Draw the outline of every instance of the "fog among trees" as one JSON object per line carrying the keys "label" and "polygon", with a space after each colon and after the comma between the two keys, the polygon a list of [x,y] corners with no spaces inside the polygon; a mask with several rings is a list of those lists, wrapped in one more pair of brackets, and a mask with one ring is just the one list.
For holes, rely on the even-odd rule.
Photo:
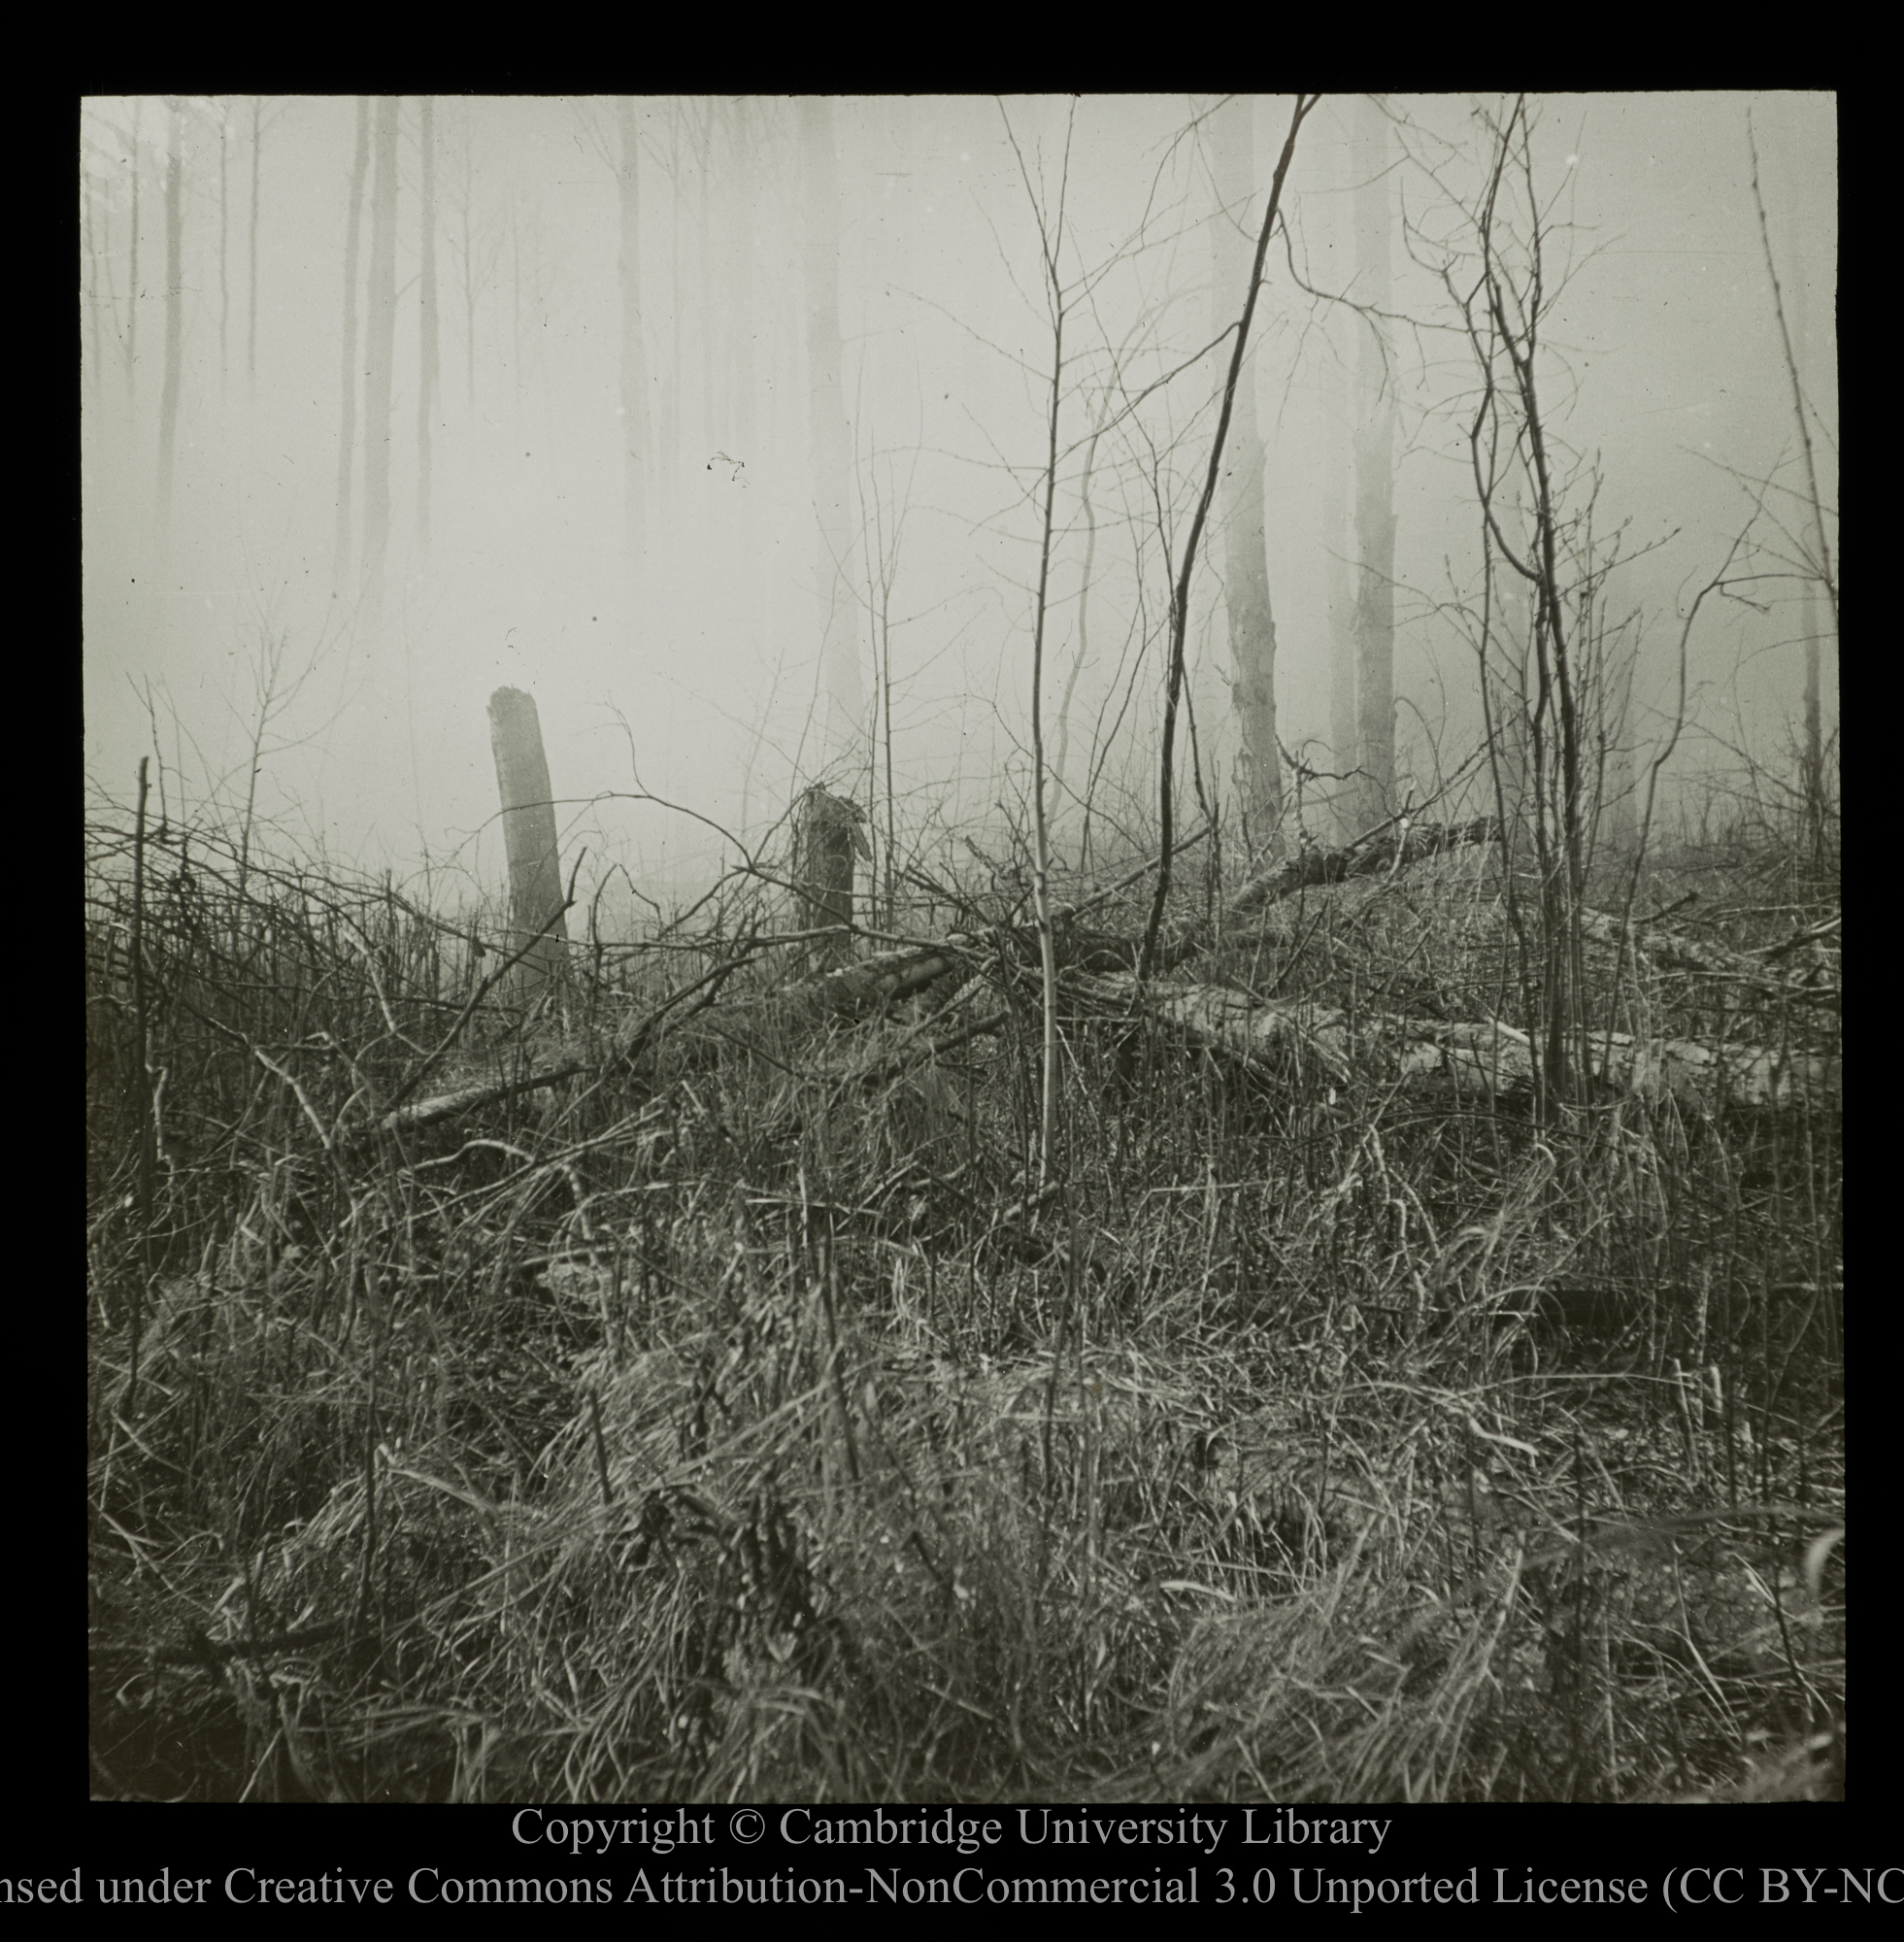
{"label": "fog among trees", "polygon": [[[293,849],[497,893],[505,873],[484,710],[505,685],[538,700],[566,854],[586,849],[583,882],[679,899],[772,836],[801,788],[819,781],[867,805],[901,862],[962,831],[986,844],[1030,821],[1034,645],[1053,855],[1073,865],[1154,836],[1175,592],[1222,407],[1229,352],[1291,105],[1271,97],[98,99],[81,114],[86,765],[95,794],[124,804],[144,753],[174,816],[251,820]],[[1744,772],[1828,754],[1835,735],[1835,116],[1823,95],[1563,96],[1530,102],[1501,230],[1541,246],[1537,380],[1577,603],[1596,640],[1600,820],[1628,829],[1659,753],[1656,813],[1689,814]],[[1188,578],[1175,787],[1225,807],[1258,854],[1363,829],[1392,809],[1458,795],[1486,734],[1478,640],[1532,637],[1518,586],[1490,587],[1470,434],[1482,390],[1464,312],[1494,146],[1513,104],[1451,97],[1321,100],[1296,131],[1213,499]],[[1506,464],[1494,512],[1525,523],[1533,487]],[[1722,580],[1687,633],[1694,593]]]}

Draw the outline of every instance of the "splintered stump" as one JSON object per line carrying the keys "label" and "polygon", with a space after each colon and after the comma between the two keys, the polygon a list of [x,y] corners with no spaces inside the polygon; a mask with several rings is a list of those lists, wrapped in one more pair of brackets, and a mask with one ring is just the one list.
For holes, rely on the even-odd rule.
{"label": "splintered stump", "polygon": [[855,857],[871,854],[862,827],[866,816],[857,804],[815,785],[803,793],[796,808],[794,876],[799,892],[799,928],[804,932],[825,931],[827,936],[808,939],[804,954],[807,968],[823,970],[844,963],[850,954]]}
{"label": "splintered stump", "polygon": [[502,809],[511,895],[511,932],[506,949],[512,954],[529,947],[513,976],[516,992],[524,1003],[532,1003],[561,975],[566,963],[567,931],[555,813],[536,703],[529,693],[505,686],[493,692],[487,708]]}

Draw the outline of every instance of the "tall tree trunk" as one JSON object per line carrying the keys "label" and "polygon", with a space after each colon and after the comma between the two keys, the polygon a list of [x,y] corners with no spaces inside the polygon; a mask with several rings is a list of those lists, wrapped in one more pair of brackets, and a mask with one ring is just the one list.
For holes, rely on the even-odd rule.
{"label": "tall tree trunk", "polygon": [[[730,104],[733,163],[727,296],[729,366],[727,377],[731,445],[727,448],[756,483],[739,495],[737,573],[741,576],[746,645],[764,666],[769,660],[772,624],[771,550],[764,535],[764,475],[756,396],[755,329],[755,244],[756,199],[766,179],[756,162],[756,150],[765,137],[757,105],[743,97]],[[752,777],[743,781],[744,805]],[[748,841],[746,814],[741,819],[743,839]]]}
{"label": "tall tree trunk", "polygon": [[711,96],[701,104],[697,154],[698,216],[701,379],[703,438],[709,454],[726,448],[725,402],[716,375],[720,366],[718,345],[721,332],[717,279],[711,259],[716,227],[711,207],[717,138],[718,102]]}
{"label": "tall tree trunk", "polygon": [[[1798,186],[1805,179],[1796,122],[1790,104],[1773,96],[1772,120],[1787,181],[1785,307],[1797,393],[1793,401],[1801,419],[1798,429],[1803,439],[1811,304],[1809,294],[1806,240]],[[1803,652],[1801,787],[1807,810],[1817,814],[1823,802],[1823,751],[1821,648],[1824,618],[1816,575],[1803,584],[1800,605],[1800,629]],[[1820,570],[1827,556],[1818,505],[1807,507],[1804,519],[1806,550]]]}
{"label": "tall tree trunk", "polygon": [[478,251],[487,245],[474,215],[478,167],[472,128],[473,107],[466,101],[457,119],[460,142],[457,185],[461,235],[460,277],[465,321],[466,375],[466,406],[473,419],[476,408],[475,380],[475,322],[478,288],[482,276]]}
{"label": "tall tree trunk", "polygon": [[657,432],[656,477],[661,488],[661,512],[666,531],[673,531],[668,512],[675,498],[675,483],[680,475],[680,447],[682,432],[682,318],[684,298],[680,249],[685,192],[681,125],[684,110],[678,99],[670,108],[669,352],[660,387]]}
{"label": "tall tree trunk", "polygon": [[[1528,674],[1532,653],[1532,612],[1526,580],[1497,560],[1494,571],[1495,613],[1492,621],[1489,707],[1493,725],[1493,755],[1499,770],[1502,812],[1511,835],[1527,807],[1529,743],[1532,701]],[[1500,522],[1523,559],[1532,548],[1525,531],[1521,483],[1518,471],[1504,484],[1505,503]]]}
{"label": "tall tree trunk", "polygon": [[395,252],[399,96],[378,98],[374,137],[376,171],[372,204],[372,239],[367,323],[365,401],[365,609],[373,627],[381,622],[390,526],[390,470],[395,323]]}
{"label": "tall tree trunk", "polygon": [[[369,98],[358,96],[345,251],[340,431],[333,554],[333,590],[347,598],[352,591],[352,486],[356,457],[356,376],[358,365],[358,282],[362,203],[368,160]],[[255,297],[255,187],[254,184],[252,271]]]}
{"label": "tall tree trunk", "polygon": [[248,382],[254,385],[256,372],[258,274],[257,269],[257,249],[263,123],[262,115],[263,96],[253,97],[252,112],[251,174],[249,218]]}
{"label": "tall tree trunk", "polygon": [[[1395,528],[1392,475],[1394,417],[1391,335],[1383,317],[1363,318],[1358,365],[1358,413],[1355,445],[1357,553],[1356,647],[1361,824],[1365,828],[1386,819],[1394,810],[1393,586]],[[1356,303],[1385,314],[1390,306],[1390,191],[1387,174],[1387,119],[1377,100],[1365,97],[1356,103]]]}
{"label": "tall tree trunk", "polygon": [[1639,645],[1621,637],[1610,643],[1614,664],[1604,672],[1602,709],[1606,751],[1601,781],[1602,798],[1606,806],[1605,826],[1610,847],[1622,857],[1631,855],[1637,833],[1636,768],[1630,705]]}
{"label": "tall tree trunk", "polygon": [[[1275,694],[1276,637],[1268,577],[1264,503],[1264,450],[1256,422],[1254,359],[1247,352],[1236,387],[1229,438],[1224,456],[1225,572],[1233,699],[1244,750],[1249,835],[1254,848],[1273,859],[1283,855],[1282,788]],[[1230,328],[1241,316],[1253,258],[1253,231],[1247,222],[1253,194],[1253,96],[1238,95],[1215,117],[1216,175],[1219,206],[1212,230],[1217,329]]]}
{"label": "tall tree trunk", "polygon": [[[1326,349],[1320,389],[1328,442],[1321,468],[1320,505],[1322,564],[1330,677],[1330,752],[1335,780],[1329,788],[1330,819],[1345,843],[1358,833],[1359,796],[1354,593],[1350,567],[1353,545],[1349,509],[1353,456],[1353,422],[1345,376],[1345,358]],[[1341,189],[1353,178],[1346,132],[1336,129],[1324,147],[1330,168],[1328,217],[1333,258],[1340,267],[1331,287],[1342,287],[1350,251],[1345,247],[1353,225],[1344,218]]]}
{"label": "tall tree trunk", "polygon": [[[98,220],[96,260],[104,287],[104,299],[111,321],[116,352],[121,361],[129,394],[131,382],[130,357],[125,334],[119,324],[116,279],[113,254],[114,244],[113,208],[111,197],[101,194],[96,200]],[[103,387],[104,378],[102,366],[100,381]]]}
{"label": "tall tree trunk", "polygon": [[90,171],[83,181],[83,249],[86,271],[87,315],[91,342],[90,366],[94,428],[98,430],[102,419],[103,347],[101,318],[101,257],[109,240],[102,198],[95,197]]}
{"label": "tall tree trunk", "polygon": [[[123,341],[118,322],[117,289],[112,257],[114,243],[111,196],[94,189],[89,173],[84,206],[90,247],[88,252],[92,303],[95,429],[103,433],[104,367],[103,363],[106,323],[109,318],[117,354],[123,354]],[[123,157],[115,158],[122,167]],[[117,129],[108,129],[117,138]]]}
{"label": "tall tree trunk", "polygon": [[430,547],[433,472],[433,417],[440,391],[440,340],[435,244],[436,240],[434,98],[425,94],[420,99],[418,143],[421,153],[421,181],[419,221],[419,349],[418,362],[417,542],[420,560],[426,557]]}
{"label": "tall tree trunk", "polygon": [[516,989],[524,1003],[533,1002],[561,972],[566,960],[567,923],[561,913],[564,898],[557,827],[545,748],[535,699],[523,690],[504,687],[491,694],[488,709],[511,887],[511,953],[523,948],[553,916],[556,921],[529,950],[515,975]]}
{"label": "tall tree trunk", "polygon": [[620,311],[619,400],[625,607],[631,639],[642,619],[640,603],[647,538],[645,467],[648,453],[648,395],[640,270],[639,133],[633,97],[621,96],[618,100],[619,245],[618,264]]}
{"label": "tall tree trunk", "polygon": [[522,393],[523,349],[522,294],[523,286],[522,239],[519,196],[512,199],[509,211],[509,235],[512,269],[512,317],[511,356],[514,441],[519,446],[522,433],[523,399]]}
{"label": "tall tree trunk", "polygon": [[873,220],[860,226],[869,237],[871,260],[878,265],[876,275],[860,280],[859,332],[866,346],[863,385],[874,396],[930,395],[919,367],[919,335],[911,329],[869,336],[868,307],[882,291],[887,305],[911,295],[919,286],[915,264],[921,230],[932,226],[922,215],[919,185],[923,174],[913,132],[919,109],[917,96],[895,95],[885,104],[884,135],[887,148]]}
{"label": "tall tree trunk", "polygon": [[1330,739],[1332,770],[1341,780],[1331,786],[1332,818],[1344,841],[1356,834],[1358,789],[1353,782],[1359,768],[1354,595],[1350,567],[1353,539],[1349,516],[1349,486],[1353,466],[1353,443],[1347,388],[1340,364],[1332,356],[1323,369],[1322,395],[1332,436],[1322,466],[1321,512],[1328,660],[1330,671]]}
{"label": "tall tree trunk", "polygon": [[730,105],[733,156],[733,193],[729,217],[728,286],[726,296],[730,448],[736,457],[757,466],[755,448],[756,433],[754,342],[754,203],[760,182],[753,150],[760,137],[750,102],[743,97]]}
{"label": "tall tree trunk", "polygon": [[229,299],[228,277],[228,167],[227,114],[221,104],[218,118],[218,208],[219,346],[219,389],[221,402],[228,384],[228,320]]}
{"label": "tall tree trunk", "polygon": [[1076,616],[1077,644],[1054,719],[1054,751],[1052,768],[1055,821],[1068,802],[1064,782],[1067,776],[1071,711],[1078,684],[1088,653],[1088,611],[1096,540],[1096,519],[1090,488],[1096,450],[1111,405],[1107,392],[1086,447],[1079,487],[1079,510],[1085,522],[1086,540],[1080,570]]}
{"label": "tall tree trunk", "polygon": [[165,184],[166,276],[165,307],[166,332],[157,456],[157,522],[161,554],[168,543],[176,452],[176,438],[181,378],[183,285],[183,114],[180,96],[168,97],[169,115]]}
{"label": "tall tree trunk", "polygon": [[821,659],[828,702],[826,745],[830,761],[855,782],[865,758],[865,703],[861,659],[855,529],[852,499],[852,449],[842,386],[843,351],[838,314],[837,282],[840,231],[832,117],[827,98],[809,95],[800,100],[806,213],[805,249],[810,451],[813,468],[818,528],[816,566],[821,632]]}
{"label": "tall tree trunk", "polygon": [[129,309],[126,364],[128,389],[136,402],[137,325],[141,296],[140,278],[141,194],[142,160],[140,131],[143,102],[141,97],[134,96],[132,103],[130,234],[129,249]]}

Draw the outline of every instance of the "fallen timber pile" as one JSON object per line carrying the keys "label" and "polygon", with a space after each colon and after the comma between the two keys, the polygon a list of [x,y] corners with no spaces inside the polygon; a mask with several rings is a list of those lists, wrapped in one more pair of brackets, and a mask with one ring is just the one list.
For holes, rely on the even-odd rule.
{"label": "fallen timber pile", "polygon": [[[1454,1021],[1343,1011],[1311,1001],[1264,1002],[1225,985],[1152,982],[1140,992],[1134,974],[1138,940],[1086,927],[1082,915],[1154,867],[1153,863],[1107,890],[1054,914],[1058,961],[1068,996],[1090,1011],[1148,1014],[1214,1051],[1258,1068],[1305,1055],[1337,1084],[1354,1075],[1465,1096],[1511,1099],[1535,1088],[1535,1055],[1527,1034],[1497,1021]],[[1671,1098],[1705,1111],[1722,1105],[1779,1109],[1802,1103],[1836,1109],[1842,1100],[1842,1060],[1815,1054],[1594,1031],[1587,1037],[1587,1061],[1593,1084],[1655,1102]],[[719,1009],[718,1017],[737,1022],[763,1013],[849,1020],[873,1015],[949,984],[947,1007],[1001,960],[1029,967],[1036,962],[1036,928],[1021,923],[957,932],[885,951]],[[738,958],[594,1048],[552,1047],[537,1057],[518,1050],[513,1065],[385,1113],[378,1122],[385,1132],[424,1127],[500,1099],[633,1063],[690,993],[701,993],[676,1022],[709,1010]],[[1439,853],[1498,839],[1499,822],[1482,818],[1466,824],[1399,823],[1341,850],[1312,849],[1250,882],[1226,906],[1223,923],[1243,922],[1304,889],[1399,871]],[[1605,913],[1587,911],[1583,924],[1589,939],[1687,970],[1771,986],[1782,983],[1763,963],[1654,929],[1626,929]],[[1200,922],[1178,931],[1160,949],[1156,967],[1167,974],[1196,954],[1209,940]],[[997,1026],[990,1017],[946,1042]]]}
{"label": "fallen timber pile", "polygon": [[[985,945],[982,939],[959,937],[891,951],[788,985],[767,998],[729,1008],[738,1013],[768,1008],[784,1016],[859,1017],[923,992],[955,973],[969,977]],[[640,1057],[685,992],[592,1048],[560,1045],[533,1054],[516,1048],[508,1064],[438,1093],[386,1111],[376,1123],[385,1133],[420,1129],[503,1099],[630,1064]],[[710,1009],[718,982],[709,979],[711,988],[681,1020]],[[720,968],[731,975],[742,960]]]}
{"label": "fallen timber pile", "polygon": [[[768,1008],[783,1016],[859,1017],[922,994],[956,973],[962,983],[987,961],[996,962],[1002,950],[1035,959],[1037,932],[1028,924],[1007,924],[988,931],[968,930],[882,952],[787,985],[765,1000],[751,1001],[745,1009]],[[745,961],[745,952],[596,1049],[567,1045],[545,1048],[539,1055],[515,1047],[506,1070],[498,1066],[436,1094],[407,1103],[402,1098],[376,1121],[377,1129],[388,1133],[421,1129],[509,1097],[630,1064],[646,1050],[669,1012],[697,991],[700,999],[684,1018],[710,1007],[721,982]],[[1111,969],[1135,963],[1136,942],[1083,929],[1076,919],[1156,868],[1152,861],[1088,898],[1052,914],[1067,947],[1063,955],[1091,969]],[[1170,969],[1199,948],[1196,939],[1185,935],[1159,960]],[[1207,826],[1175,846],[1178,854],[1209,835]],[[426,1076],[447,1050],[447,1044],[426,1061],[418,1076]]]}

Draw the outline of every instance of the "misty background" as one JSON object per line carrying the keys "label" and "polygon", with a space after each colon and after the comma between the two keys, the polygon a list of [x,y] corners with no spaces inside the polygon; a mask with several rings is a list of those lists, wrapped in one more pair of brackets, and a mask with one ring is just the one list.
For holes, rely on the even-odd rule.
{"label": "misty background", "polygon": [[[1153,834],[1171,586],[1208,463],[1236,311],[1214,293],[1224,233],[1253,245],[1291,104],[1172,97],[523,98],[96,97],[81,111],[85,766],[93,800],[129,804],[147,753],[175,825],[257,825],[280,850],[427,883],[445,905],[501,893],[506,875],[485,705],[500,685],[537,699],[564,846],[609,923],[694,894],[750,849],[772,859],[793,796],[818,779],[893,818],[900,859],[965,833],[989,846],[1028,820],[1032,649],[1053,367],[1060,406],[1042,710],[1057,850],[1077,863],[1088,798],[1100,844]],[[1607,773],[1634,792],[1661,750],[1666,807],[1687,817],[1750,770],[1788,771],[1804,732],[1807,640],[1820,646],[1821,734],[1837,729],[1836,634],[1803,569],[1816,545],[1787,344],[1804,394],[1828,549],[1836,559],[1836,104],[1823,94],[1654,94],[1541,99],[1531,150],[1548,281],[1541,397],[1573,513],[1591,505],[1600,616],[1620,661]],[[1395,778],[1418,803],[1466,775],[1483,732],[1474,621],[1482,586],[1481,522],[1468,449],[1477,372],[1455,301],[1500,103],[1325,98],[1298,134],[1245,366],[1259,433],[1286,819],[1321,841],[1339,832],[1334,672],[1349,649],[1356,557],[1354,434],[1377,394],[1392,409]],[[1234,804],[1239,738],[1225,623],[1224,498],[1196,563],[1186,641],[1195,758],[1213,797]],[[1225,203],[1212,139],[1219,113],[1248,117],[1250,194]],[[1380,296],[1364,240],[1375,197],[1386,224],[1388,291]],[[1066,318],[1056,343],[1042,241],[1052,240]],[[1724,566],[1724,586],[1679,649],[1691,597]]]}

